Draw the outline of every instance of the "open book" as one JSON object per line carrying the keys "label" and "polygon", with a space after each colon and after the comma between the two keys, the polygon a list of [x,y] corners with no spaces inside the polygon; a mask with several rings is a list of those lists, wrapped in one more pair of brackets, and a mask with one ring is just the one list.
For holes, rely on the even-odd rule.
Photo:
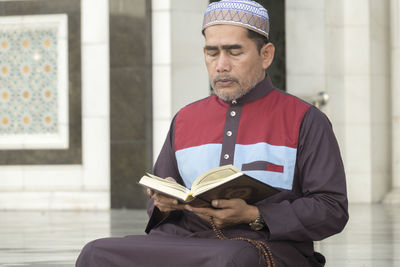
{"label": "open book", "polygon": [[259,181],[243,173],[232,165],[226,165],[209,170],[198,177],[193,183],[191,190],[175,182],[172,182],[148,173],[140,179],[139,184],[158,192],[172,197],[178,199],[178,201],[198,207],[207,207],[211,205],[211,201],[215,199],[229,199],[240,198],[244,200],[249,204],[255,203],[279,192],[279,190],[269,185]]}

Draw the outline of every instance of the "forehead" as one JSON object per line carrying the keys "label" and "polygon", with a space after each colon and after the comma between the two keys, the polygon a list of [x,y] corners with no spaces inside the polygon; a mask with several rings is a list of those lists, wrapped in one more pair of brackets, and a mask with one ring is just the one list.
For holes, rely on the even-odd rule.
{"label": "forehead", "polygon": [[220,45],[237,43],[244,43],[250,41],[247,35],[247,28],[233,25],[219,24],[217,25],[213,25],[206,28],[204,32],[206,44],[211,45]]}

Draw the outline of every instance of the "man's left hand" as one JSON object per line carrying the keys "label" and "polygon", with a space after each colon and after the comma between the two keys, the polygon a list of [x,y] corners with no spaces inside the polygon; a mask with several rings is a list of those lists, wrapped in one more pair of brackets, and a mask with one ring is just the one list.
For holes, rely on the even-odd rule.
{"label": "man's left hand", "polygon": [[187,205],[184,207],[188,210],[191,211],[206,221],[210,221],[210,217],[213,217],[213,220],[217,228],[222,228],[227,226],[239,224],[244,223],[249,223],[253,221],[257,218],[259,214],[259,210],[256,206],[248,205],[244,200],[240,199],[232,199],[230,200],[212,200],[212,206],[217,209],[207,208],[198,208]]}

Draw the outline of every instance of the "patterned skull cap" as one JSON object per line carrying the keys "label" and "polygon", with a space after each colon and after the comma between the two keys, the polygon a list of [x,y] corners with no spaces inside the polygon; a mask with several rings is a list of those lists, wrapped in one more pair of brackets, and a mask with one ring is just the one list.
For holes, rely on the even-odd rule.
{"label": "patterned skull cap", "polygon": [[228,24],[240,26],[247,28],[256,32],[268,38],[269,34],[269,17],[268,12],[263,6],[258,3],[254,1],[248,0],[222,0],[218,2],[211,3],[206,10],[204,17],[202,29],[204,31],[207,27],[218,24]]}

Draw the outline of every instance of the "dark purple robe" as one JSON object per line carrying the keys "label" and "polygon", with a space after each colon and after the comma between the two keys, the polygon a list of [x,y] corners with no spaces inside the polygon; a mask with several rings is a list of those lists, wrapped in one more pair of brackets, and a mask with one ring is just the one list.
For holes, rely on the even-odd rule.
{"label": "dark purple robe", "polygon": [[[218,155],[219,165],[237,163],[242,155],[235,153],[235,143],[250,145],[256,155],[260,138],[266,138],[268,142],[276,145],[273,149],[295,152],[293,164],[285,162],[257,161],[250,163],[243,162],[242,166],[237,166],[262,181],[266,177],[276,177],[275,180],[265,181],[281,188],[281,193],[254,204],[258,207],[267,227],[259,231],[251,230],[249,226],[244,224],[223,228],[226,237],[244,237],[264,241],[271,249],[276,266],[323,266],[325,261],[322,255],[314,252],[313,241],[320,240],[337,233],[343,229],[348,219],[345,174],[337,142],[330,123],[326,116],[317,109],[273,87],[268,77],[235,103],[226,103],[213,96],[197,102],[181,110],[174,119],[164,145],[154,168],[154,173],[161,177],[173,177],[181,184],[188,184],[187,168],[181,163],[196,164],[187,160],[187,150],[191,153],[200,145],[220,142],[221,148]],[[164,218],[150,199],[148,209],[150,219],[146,229],[148,236],[130,236],[123,238],[111,238],[96,240],[85,246],[77,262],[77,266],[266,266],[255,247],[244,241],[218,240],[209,223],[189,211],[174,211]],[[209,163],[216,155],[209,154],[205,159],[196,159],[199,166]],[[228,129],[233,133],[234,141],[225,135]],[[201,121],[210,122],[212,129],[207,130],[207,124],[201,125]],[[254,137],[255,143],[248,144]],[[260,164],[266,169],[260,171]]]}

